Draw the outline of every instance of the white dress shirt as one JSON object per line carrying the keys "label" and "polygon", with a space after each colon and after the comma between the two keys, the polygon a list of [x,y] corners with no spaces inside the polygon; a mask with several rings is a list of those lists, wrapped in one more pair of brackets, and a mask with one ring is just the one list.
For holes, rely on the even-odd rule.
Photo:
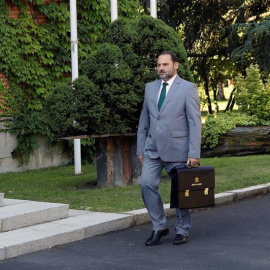
{"label": "white dress shirt", "polygon": [[166,85],[166,95],[167,95],[170,89],[171,85],[172,85],[174,80],[176,76],[175,74],[175,76],[170,79],[171,80],[166,81],[162,80],[161,85],[159,91],[158,97],[157,99],[157,103],[158,103],[161,92],[163,85],[164,82],[168,83],[167,87]]}

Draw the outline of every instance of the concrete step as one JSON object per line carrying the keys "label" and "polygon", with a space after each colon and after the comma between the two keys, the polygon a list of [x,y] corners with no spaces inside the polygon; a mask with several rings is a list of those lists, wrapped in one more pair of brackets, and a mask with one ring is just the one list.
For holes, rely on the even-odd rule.
{"label": "concrete step", "polygon": [[4,193],[0,193],[0,207],[4,206],[3,205],[4,195]]}
{"label": "concrete step", "polygon": [[0,232],[4,232],[22,228],[34,225],[52,221],[57,220],[68,217],[69,205],[65,204],[60,204],[43,202],[29,201],[21,200],[3,199],[3,205],[0,209]]}
{"label": "concrete step", "polygon": [[94,212],[71,210],[69,212],[69,217],[61,220],[41,224],[6,232],[0,233],[0,261],[2,260],[9,259],[24,254],[50,248],[56,246],[80,240],[108,232],[124,229],[134,225],[134,216],[127,214],[119,214]]}

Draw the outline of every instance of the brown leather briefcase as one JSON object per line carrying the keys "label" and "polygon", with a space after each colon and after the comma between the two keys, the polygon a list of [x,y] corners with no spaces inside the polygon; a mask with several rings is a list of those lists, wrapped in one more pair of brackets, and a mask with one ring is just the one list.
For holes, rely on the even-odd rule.
{"label": "brown leather briefcase", "polygon": [[214,189],[215,187],[215,172],[213,167],[195,167],[191,168],[174,169],[172,174],[171,185],[171,196],[170,207],[172,208],[189,209],[194,208],[207,207],[215,205]]}

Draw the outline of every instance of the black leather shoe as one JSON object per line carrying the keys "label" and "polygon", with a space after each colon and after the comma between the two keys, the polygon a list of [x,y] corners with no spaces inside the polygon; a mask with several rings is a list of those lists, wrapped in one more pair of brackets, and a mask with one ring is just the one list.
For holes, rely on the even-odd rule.
{"label": "black leather shoe", "polygon": [[149,239],[146,241],[145,245],[147,246],[151,246],[159,244],[159,240],[162,239],[160,238],[169,234],[169,229],[163,229],[165,230],[152,231],[152,233]]}
{"label": "black leather shoe", "polygon": [[174,240],[173,244],[178,245],[185,244],[187,242],[188,238],[189,237],[184,235],[178,234],[177,234]]}

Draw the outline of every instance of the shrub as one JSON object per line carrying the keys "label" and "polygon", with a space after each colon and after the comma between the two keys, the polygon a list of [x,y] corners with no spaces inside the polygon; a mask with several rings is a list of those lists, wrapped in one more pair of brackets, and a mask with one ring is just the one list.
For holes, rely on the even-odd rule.
{"label": "shrub", "polygon": [[236,104],[238,105],[239,111],[244,112],[250,115],[254,115],[261,119],[268,121],[270,120],[270,76],[268,80],[264,85],[262,80],[258,65],[252,65],[246,69],[246,77],[238,76],[236,79],[236,91],[235,96]]}
{"label": "shrub", "polygon": [[[105,120],[108,118],[110,113],[108,107],[107,109],[104,102],[102,99],[102,93],[98,87],[84,75],[82,75],[75,81],[74,85],[75,89],[74,94],[75,99],[74,99],[76,106],[76,124],[74,128],[76,129],[75,133],[86,134],[93,134],[93,131],[100,132],[102,133],[102,130],[106,130],[106,124]],[[91,115],[91,117],[88,116]]]}
{"label": "shrub", "polygon": [[[186,51],[179,37],[175,31],[160,20],[155,19],[149,16],[142,16],[137,19],[130,20],[126,19],[120,19],[112,23],[105,35],[104,42],[96,52],[92,53],[81,66],[81,73],[87,76],[89,80],[93,82],[99,90],[101,94],[100,99],[98,104],[104,104],[103,120],[100,127],[97,122],[87,129],[88,134],[117,133],[136,132],[144,95],[144,87],[147,82],[157,79],[156,64],[157,56],[161,51],[170,50],[176,53],[179,59],[179,68],[180,76],[191,81],[193,80],[188,64]],[[92,118],[95,113],[93,109],[87,116],[88,120]],[[80,84],[77,83],[76,90],[80,91]]]}
{"label": "shrub", "polygon": [[212,148],[218,145],[218,140],[220,135],[225,134],[229,131],[237,126],[247,126],[266,125],[270,123],[263,120],[259,118],[255,115],[251,116],[247,114],[243,113],[227,112],[228,113],[213,115],[209,115],[206,119],[204,127],[203,125],[202,137],[205,139],[203,147],[206,148]]}
{"label": "shrub", "polygon": [[41,113],[46,116],[47,119],[50,119],[50,128],[54,134],[58,137],[64,136],[66,134],[74,134],[73,128],[75,116],[75,112],[74,93],[71,83],[70,84],[66,83],[62,83],[55,88],[52,94],[48,96],[44,105]]}
{"label": "shrub", "polygon": [[25,110],[15,114],[13,121],[10,126],[14,128],[10,130],[17,135],[17,147],[12,153],[13,158],[18,158],[22,164],[28,164],[30,160],[30,157],[34,150],[38,149],[39,146],[38,141],[38,136],[46,136],[49,140],[53,140],[53,135],[50,128],[50,120],[43,114],[39,111],[33,111],[26,108]]}
{"label": "shrub", "polygon": [[[92,52],[89,56],[80,66],[80,74],[82,74],[74,83],[74,98],[70,101],[68,100],[69,96],[60,102],[61,106],[70,106],[69,104],[74,101],[76,107],[74,119],[76,124],[68,131],[74,134],[121,134],[129,132],[136,132],[144,95],[144,89],[145,83],[155,80],[158,76],[155,68],[157,55],[162,51],[167,50],[173,51],[179,56],[180,70],[180,74],[184,79],[193,80],[189,69],[186,52],[176,32],[162,22],[149,16],[143,16],[138,19],[130,20],[124,19],[120,19],[112,23],[105,35],[104,43],[99,46],[96,51]],[[51,101],[55,103],[54,109],[60,113],[66,109],[57,108],[59,102],[52,97]],[[69,130],[63,129],[60,134]],[[53,115],[56,121],[57,114]],[[56,91],[61,93],[61,88]],[[58,127],[61,128],[60,121]]]}

